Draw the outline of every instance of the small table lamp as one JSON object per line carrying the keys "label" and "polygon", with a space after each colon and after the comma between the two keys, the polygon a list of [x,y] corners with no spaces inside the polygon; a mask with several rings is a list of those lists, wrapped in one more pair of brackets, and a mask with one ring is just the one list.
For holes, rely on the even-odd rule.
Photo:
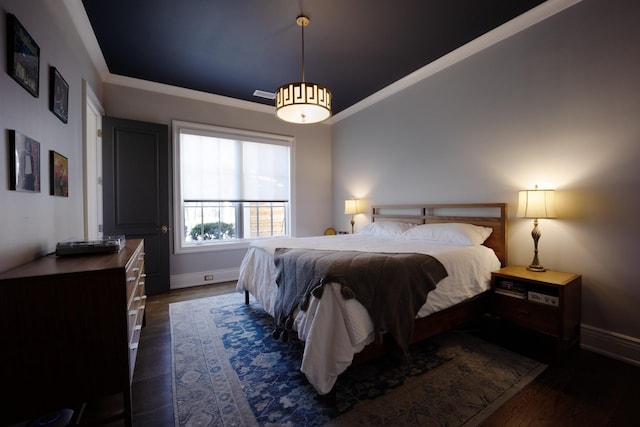
{"label": "small table lamp", "polygon": [[537,185],[534,190],[524,190],[519,192],[519,202],[516,216],[521,217],[534,219],[534,227],[531,233],[534,243],[534,255],[532,263],[528,266],[528,270],[539,272],[543,272],[548,270],[539,264],[538,255],[538,241],[541,236],[541,233],[538,227],[538,218],[555,218],[556,216],[554,205],[554,190],[539,190]]}
{"label": "small table lamp", "polygon": [[356,199],[348,199],[346,200],[345,201],[345,209],[344,213],[347,215],[351,215],[351,234],[354,234],[354,223],[355,225],[354,215],[358,214],[359,213],[358,200]]}

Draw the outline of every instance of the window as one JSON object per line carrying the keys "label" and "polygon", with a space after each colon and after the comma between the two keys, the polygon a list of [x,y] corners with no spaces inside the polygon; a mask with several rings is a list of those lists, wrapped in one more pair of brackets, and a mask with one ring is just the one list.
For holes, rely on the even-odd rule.
{"label": "window", "polygon": [[290,227],[290,156],[292,138],[184,122],[173,121],[174,143],[174,212],[175,224],[174,237],[176,253],[189,252],[244,246],[251,239],[265,237],[288,236]]}

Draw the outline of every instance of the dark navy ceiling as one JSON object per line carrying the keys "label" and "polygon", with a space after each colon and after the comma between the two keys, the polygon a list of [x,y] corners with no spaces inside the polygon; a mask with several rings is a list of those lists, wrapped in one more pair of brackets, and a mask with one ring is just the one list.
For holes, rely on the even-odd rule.
{"label": "dark navy ceiling", "polygon": [[253,96],[255,89],[274,92],[281,84],[301,79],[301,29],[294,21],[302,12],[311,19],[305,30],[305,80],[326,85],[333,93],[334,115],[470,41],[544,2],[540,0],[222,0],[82,0],[110,73],[271,105],[273,101]]}

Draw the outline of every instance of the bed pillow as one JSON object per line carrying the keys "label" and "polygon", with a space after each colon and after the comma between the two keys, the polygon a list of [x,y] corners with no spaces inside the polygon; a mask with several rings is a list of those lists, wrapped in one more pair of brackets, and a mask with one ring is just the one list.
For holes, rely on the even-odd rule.
{"label": "bed pillow", "polygon": [[463,223],[436,223],[432,224],[425,224],[416,226],[408,230],[404,233],[404,237],[408,239],[419,240],[426,240],[451,245],[462,246],[481,245],[489,237],[492,232],[492,228]]}
{"label": "bed pillow", "polygon": [[403,237],[405,232],[416,226],[414,224],[389,221],[379,221],[367,224],[367,225],[359,230],[356,234],[380,237]]}

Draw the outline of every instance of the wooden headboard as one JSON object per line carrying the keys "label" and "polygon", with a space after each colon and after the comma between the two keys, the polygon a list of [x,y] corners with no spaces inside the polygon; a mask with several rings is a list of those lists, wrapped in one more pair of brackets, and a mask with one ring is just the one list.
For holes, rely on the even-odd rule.
{"label": "wooden headboard", "polygon": [[494,231],[484,243],[484,245],[494,250],[503,267],[507,265],[507,218],[508,212],[506,203],[473,203],[469,204],[427,204],[395,205],[380,205],[372,206],[372,221],[393,221],[417,224],[463,222],[481,226],[491,227]]}

